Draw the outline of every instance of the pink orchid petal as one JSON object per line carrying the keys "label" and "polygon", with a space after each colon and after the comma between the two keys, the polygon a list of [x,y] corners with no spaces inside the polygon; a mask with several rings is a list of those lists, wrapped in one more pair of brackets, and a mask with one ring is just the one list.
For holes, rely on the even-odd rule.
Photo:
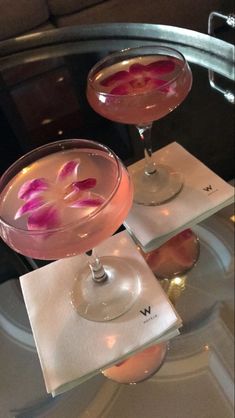
{"label": "pink orchid petal", "polygon": [[101,205],[104,201],[104,199],[100,198],[88,198],[86,199],[81,199],[71,203],[71,204],[67,205],[72,208],[89,207],[96,207]]}
{"label": "pink orchid petal", "polygon": [[170,86],[166,84],[168,83],[166,81],[159,79],[151,79],[148,83],[148,87],[150,90],[157,89],[161,91],[161,92],[168,93],[170,90]]}
{"label": "pink orchid petal", "polygon": [[115,73],[114,73],[107,77],[103,79],[100,83],[103,86],[108,87],[113,85],[118,82],[122,82],[129,79],[129,72],[127,71],[119,71]]}
{"label": "pink orchid petal", "polygon": [[179,235],[181,237],[186,240],[191,238],[193,235],[193,231],[189,228],[187,229],[182,231]]}
{"label": "pink orchid petal", "polygon": [[97,182],[95,178],[87,178],[83,180],[75,182],[72,184],[73,188],[77,191],[84,191],[95,187]]}
{"label": "pink orchid petal", "polygon": [[49,184],[47,180],[44,178],[37,178],[35,179],[26,181],[20,188],[18,192],[18,198],[20,199],[27,200],[35,194],[48,189],[49,188]]}
{"label": "pink orchid petal", "polygon": [[76,173],[77,169],[79,165],[79,161],[73,160],[69,160],[71,161],[66,162],[60,169],[58,173],[57,179],[60,181],[64,180],[65,179],[69,176],[75,173]]}
{"label": "pink orchid petal", "polygon": [[31,230],[49,230],[57,227],[60,225],[60,221],[59,210],[54,206],[46,206],[33,212],[28,218],[28,229]]}
{"label": "pink orchid petal", "polygon": [[155,61],[147,65],[146,64],[146,69],[152,73],[153,74],[166,74],[172,72],[175,68],[175,63],[171,60],[163,60],[159,61]]}
{"label": "pink orchid petal", "polygon": [[124,83],[126,84],[122,84],[113,88],[110,92],[110,94],[117,95],[127,95],[129,94],[131,89],[130,90],[130,86],[129,83]]}
{"label": "pink orchid petal", "polygon": [[27,201],[25,204],[20,207],[16,213],[14,218],[15,220],[26,214],[35,210],[41,207],[46,202],[40,197],[37,196]]}
{"label": "pink orchid petal", "polygon": [[130,81],[131,88],[135,90],[139,90],[144,88],[144,91],[147,91],[145,90],[149,83],[152,82],[153,79],[149,77],[137,77]]}
{"label": "pink orchid petal", "polygon": [[138,63],[134,63],[136,64],[132,64],[129,68],[129,70],[130,74],[137,75],[143,74],[146,70],[146,66],[142,64]]}

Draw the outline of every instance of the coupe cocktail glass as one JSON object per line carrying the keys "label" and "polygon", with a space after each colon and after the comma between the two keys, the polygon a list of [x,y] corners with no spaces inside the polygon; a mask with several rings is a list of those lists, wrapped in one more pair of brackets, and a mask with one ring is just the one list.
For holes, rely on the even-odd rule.
{"label": "coupe cocktail glass", "polygon": [[121,123],[135,125],[143,143],[145,159],[145,167],[141,167],[132,174],[134,183],[134,202],[145,205],[159,205],[171,199],[181,191],[183,184],[183,175],[172,167],[162,164],[156,164],[152,156],[151,131],[153,122],[160,119],[177,108],[189,93],[192,83],[192,74],[189,66],[183,55],[174,49],[162,46],[143,46],[136,48],[131,48],[113,53],[98,62],[90,71],[88,75],[87,92],[87,99],[93,109],[98,113],[108,119]]}
{"label": "coupe cocktail glass", "polygon": [[79,272],[72,294],[72,302],[80,315],[90,320],[101,321],[110,320],[121,315],[131,307],[140,292],[140,285],[138,274],[132,265],[117,256],[103,257],[102,263],[94,253],[92,249],[114,233],[124,221],[132,204],[133,198],[133,187],[128,172],[120,160],[108,147],[92,141],[81,139],[70,139],[47,144],[30,152],[15,162],[5,173],[0,180],[0,233],[3,240],[16,251],[26,256],[38,259],[51,260],[74,256],[78,254],[87,253],[88,262],[83,270]]}

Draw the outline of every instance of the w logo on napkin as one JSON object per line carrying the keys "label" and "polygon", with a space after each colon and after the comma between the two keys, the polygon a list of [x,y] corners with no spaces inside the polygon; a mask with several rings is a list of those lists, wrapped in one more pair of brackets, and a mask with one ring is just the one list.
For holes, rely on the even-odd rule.
{"label": "w logo on napkin", "polygon": [[213,186],[209,185],[206,187],[202,189],[207,192],[212,191],[212,187]]}
{"label": "w logo on napkin", "polygon": [[152,314],[151,313],[151,306],[148,306],[148,308],[144,308],[144,310],[140,310],[140,313],[144,315],[145,316]]}

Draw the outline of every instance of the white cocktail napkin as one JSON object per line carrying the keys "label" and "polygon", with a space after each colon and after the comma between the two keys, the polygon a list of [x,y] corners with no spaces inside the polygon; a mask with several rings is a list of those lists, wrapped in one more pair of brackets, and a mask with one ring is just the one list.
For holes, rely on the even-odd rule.
{"label": "white cocktail napkin", "polygon": [[120,262],[125,258],[135,268],[140,280],[141,290],[139,297],[128,312],[116,319],[106,322],[95,322],[84,319],[74,310],[70,300],[70,294],[73,288],[75,278],[79,276],[79,271],[87,261],[84,255],[56,261],[21,277],[20,282],[36,345],[46,385],[47,391],[53,395],[61,393],[77,385],[98,373],[107,366],[112,365],[147,346],[157,342],[168,340],[179,333],[178,329],[181,325],[181,320],[176,312],[153,274],[141,255],[127,232],[123,231],[111,237],[96,248],[97,255],[111,255],[120,257]]}
{"label": "white cocktail napkin", "polygon": [[[175,235],[183,230],[194,226],[220,210],[234,201],[234,187],[228,184],[205,165],[176,142],[173,142],[153,154],[153,158],[157,163],[165,164],[182,173],[184,178],[184,185],[182,191],[170,201],[164,204],[157,206],[145,206],[134,203],[125,222],[126,227],[136,241],[145,252],[151,251],[159,247]],[[144,171],[144,161],[143,159],[128,167],[130,173],[134,172],[140,166]]]}

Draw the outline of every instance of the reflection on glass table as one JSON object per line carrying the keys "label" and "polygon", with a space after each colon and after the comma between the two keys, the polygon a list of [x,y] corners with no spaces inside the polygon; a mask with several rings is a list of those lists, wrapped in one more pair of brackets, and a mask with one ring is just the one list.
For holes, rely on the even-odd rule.
{"label": "reflection on glass table", "polygon": [[201,241],[201,256],[194,268],[184,275],[168,280],[161,280],[163,287],[182,318],[184,323],[180,335],[171,341],[166,359],[161,368],[151,377],[140,385],[131,386],[123,385],[119,388],[119,394],[113,401],[103,418],[117,418],[125,408],[126,416],[142,417],[142,405],[145,404],[145,417],[150,418],[156,415],[167,417],[196,418],[201,417],[232,418],[234,413],[234,212],[231,205],[194,228]]}
{"label": "reflection on glass table", "polygon": [[144,381],[148,379],[158,372],[164,363],[167,355],[168,347],[167,342],[157,344],[153,345],[131,356],[127,359],[113,366],[102,371],[103,375],[109,379],[119,383],[128,384],[136,384]]}
{"label": "reflection on glass table", "polygon": [[200,245],[199,238],[192,229],[186,229],[169,240],[157,249],[150,252],[146,253],[139,248],[139,250],[149,266],[158,279],[171,279],[179,275],[183,275],[195,266],[200,256]]}

